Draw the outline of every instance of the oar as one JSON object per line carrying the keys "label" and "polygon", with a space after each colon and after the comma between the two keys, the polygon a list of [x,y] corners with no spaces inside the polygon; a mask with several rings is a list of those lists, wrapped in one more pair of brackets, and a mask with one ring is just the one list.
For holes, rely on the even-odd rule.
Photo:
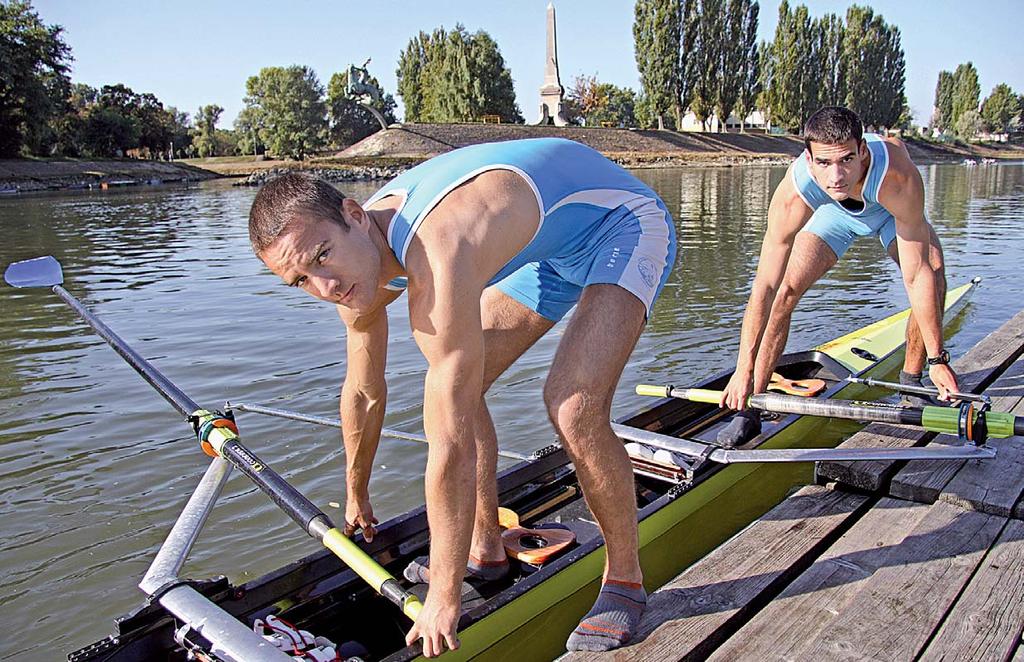
{"label": "oar", "polygon": [[[861,384],[874,387],[879,387],[898,392],[918,395],[935,396],[939,395],[938,389],[922,386],[907,385],[870,378],[860,378],[849,376],[844,379],[851,383]],[[949,391],[950,400],[963,401],[974,401],[986,403],[991,403],[991,398],[986,395]]]}
{"label": "oar", "polygon": [[69,305],[131,366],[192,424],[202,448],[209,455],[222,457],[247,476],[310,535],[334,553],[377,591],[400,607],[409,618],[415,620],[422,606],[418,598],[401,587],[395,578],[334,526],[329,517],[240,442],[234,422],[218,412],[211,412],[203,409],[118,336],[61,285],[63,278],[61,266],[53,257],[48,256],[11,264],[3,275],[7,283],[15,287],[49,287]]}
{"label": "oar", "polygon": [[[751,407],[772,412],[919,426],[929,431],[956,435],[983,442],[988,437],[1002,438],[1024,434],[1024,418],[1008,413],[985,411],[966,402],[964,407],[942,407],[928,406],[921,408],[903,407],[878,403],[812,398],[766,393],[749,396],[747,404]],[[638,385],[635,391],[640,395],[677,398],[716,405],[721,401],[722,392],[715,390],[666,386]]]}
{"label": "oar", "polygon": [[[263,405],[252,403],[239,403],[225,402],[225,410],[231,410],[244,411],[316,424],[329,427],[341,428],[342,425],[340,419],[315,416],[293,411],[268,407]],[[385,428],[381,428],[382,436],[422,443],[426,443],[427,439],[424,435]],[[531,461],[535,459],[528,455],[499,449],[497,455],[507,458],[522,461]]]}

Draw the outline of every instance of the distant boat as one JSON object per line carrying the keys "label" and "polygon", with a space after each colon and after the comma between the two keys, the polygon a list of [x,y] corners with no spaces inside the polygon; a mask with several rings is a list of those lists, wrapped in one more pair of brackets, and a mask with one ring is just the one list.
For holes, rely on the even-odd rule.
{"label": "distant boat", "polygon": [[977,161],[973,159],[966,158],[962,161],[962,165],[969,167],[972,167],[977,165]]}
{"label": "distant boat", "polygon": [[982,165],[989,165],[996,164],[997,160],[993,158],[983,158],[981,162]]}

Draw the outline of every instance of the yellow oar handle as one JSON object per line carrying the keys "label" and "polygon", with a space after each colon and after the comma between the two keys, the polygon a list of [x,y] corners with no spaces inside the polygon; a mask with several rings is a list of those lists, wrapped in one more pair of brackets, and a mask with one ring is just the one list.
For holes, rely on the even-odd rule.
{"label": "yellow oar handle", "polygon": [[696,402],[711,404],[719,404],[722,395],[722,391],[692,388],[686,389],[678,389],[671,386],[664,386],[646,385],[642,384],[635,387],[636,393],[640,395],[659,397],[673,397],[680,398]]}
{"label": "yellow oar handle", "polygon": [[338,529],[334,527],[325,533],[322,540],[324,546],[333,552],[372,587],[380,593],[400,606],[404,613],[411,619],[415,621],[422,608],[422,604],[417,597],[401,588],[396,579]]}

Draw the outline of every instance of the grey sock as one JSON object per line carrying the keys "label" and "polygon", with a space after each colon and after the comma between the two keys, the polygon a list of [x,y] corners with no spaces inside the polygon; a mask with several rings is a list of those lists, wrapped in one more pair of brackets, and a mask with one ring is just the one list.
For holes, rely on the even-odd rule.
{"label": "grey sock", "polygon": [[[510,565],[507,559],[495,562],[485,562],[470,556],[467,565],[467,572],[466,579],[472,579],[484,581],[496,581],[504,578],[509,573]],[[429,583],[429,557],[418,557],[407,566],[403,572],[403,576],[412,583]]]}
{"label": "grey sock", "polygon": [[566,647],[568,651],[605,651],[617,648],[630,640],[638,626],[647,601],[646,593],[641,584],[611,580],[607,580],[603,585],[596,602],[567,640]]}
{"label": "grey sock", "polygon": [[735,414],[732,420],[727,426],[719,430],[717,437],[718,443],[728,447],[734,447],[746,442],[758,435],[761,431],[760,410],[743,410]]}

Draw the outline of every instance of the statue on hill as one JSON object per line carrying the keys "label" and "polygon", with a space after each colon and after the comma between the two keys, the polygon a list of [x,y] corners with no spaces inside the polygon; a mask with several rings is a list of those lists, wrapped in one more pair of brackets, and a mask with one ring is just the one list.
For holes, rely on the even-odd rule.
{"label": "statue on hill", "polygon": [[[372,104],[379,104],[383,96],[383,91],[368,72],[367,66],[372,60],[368,58],[360,68],[350,63],[348,70],[346,93],[353,101],[370,112],[380,124],[382,129],[387,129],[387,123],[384,117]],[[367,96],[370,102],[366,101]]]}

